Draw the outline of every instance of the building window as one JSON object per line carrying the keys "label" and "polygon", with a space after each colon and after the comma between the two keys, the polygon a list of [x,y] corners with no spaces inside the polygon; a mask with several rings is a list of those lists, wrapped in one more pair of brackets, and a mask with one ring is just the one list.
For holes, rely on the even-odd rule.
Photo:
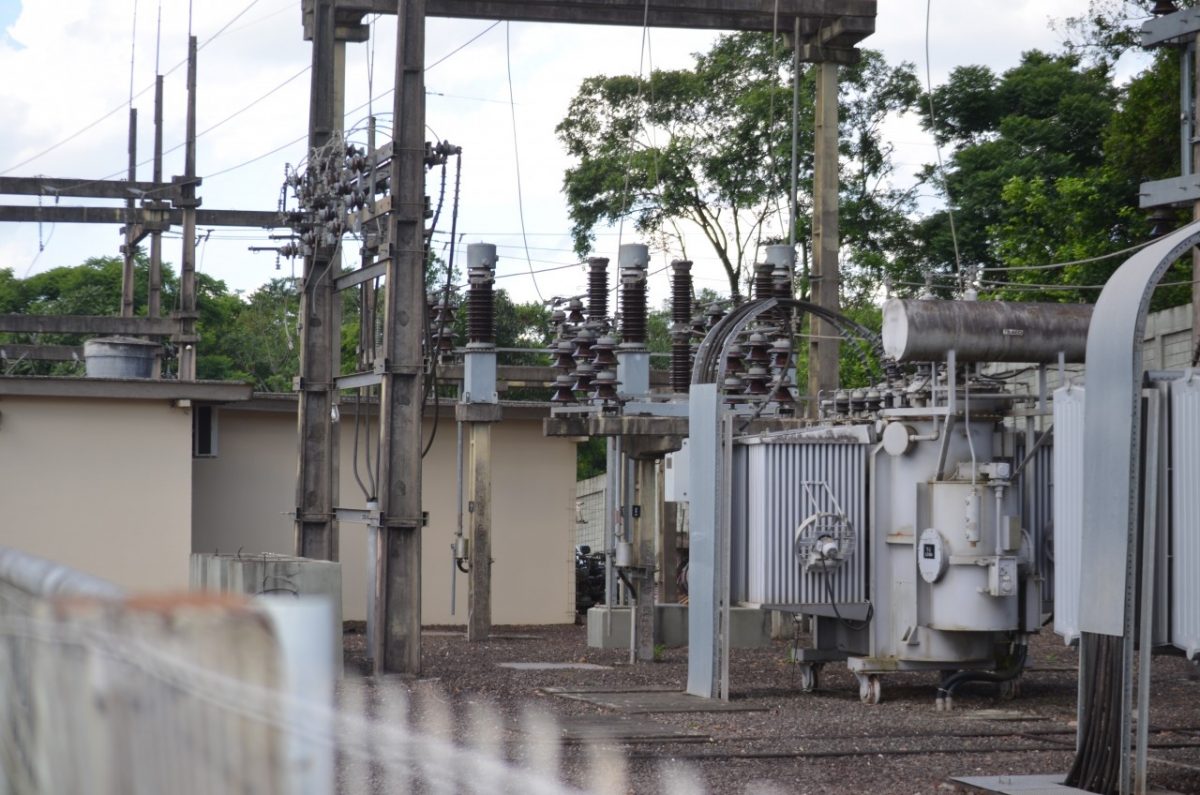
{"label": "building window", "polygon": [[193,413],[193,457],[217,457],[217,411],[215,407],[207,405],[194,406]]}

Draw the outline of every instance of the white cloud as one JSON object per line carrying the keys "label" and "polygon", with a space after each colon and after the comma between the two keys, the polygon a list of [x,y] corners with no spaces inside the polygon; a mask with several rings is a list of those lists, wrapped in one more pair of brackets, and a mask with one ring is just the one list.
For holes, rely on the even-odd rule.
{"label": "white cloud", "polygon": [[[25,0],[20,16],[7,32],[20,47],[0,41],[0,74],[37,77],[6,80],[0,91],[0,170],[26,159],[128,100],[132,0]],[[553,131],[580,82],[592,74],[636,73],[643,58],[641,29],[512,23],[510,34],[526,225],[534,268],[574,261],[560,185],[567,162]],[[501,24],[427,73],[427,120],[437,134],[465,147],[459,230],[468,242],[487,238],[501,246],[501,274],[527,270],[520,234],[505,51],[505,24]],[[258,0],[229,30],[201,51],[199,61],[198,129],[203,130],[271,90],[310,62],[310,45],[302,40],[298,0]],[[931,69],[937,83],[956,65],[983,62],[1000,71],[1016,64],[1023,50],[1058,45],[1048,20],[1084,10],[1087,0],[1013,0],[1004,3],[934,1],[930,38]],[[236,166],[306,133],[309,77],[305,74],[199,140],[198,167],[202,175]],[[87,133],[11,173],[94,178],[125,171],[127,113],[122,109]],[[286,163],[303,157],[303,145],[295,145],[246,167],[205,180],[201,193],[206,208],[274,209]],[[238,289],[250,290],[276,274],[273,256],[247,252],[249,232],[230,233],[218,230],[204,248],[203,270]],[[864,43],[883,50],[890,60],[912,60],[924,74],[925,1],[881,0],[877,33]],[[118,229],[59,226],[35,270],[118,252]],[[713,33],[653,30],[649,42],[654,67],[684,67],[712,41]],[[427,63],[435,62],[489,26],[488,21],[431,19],[427,25]],[[0,263],[22,275],[39,250],[35,224],[0,225]],[[153,82],[157,3],[138,3],[135,91]],[[186,58],[187,3],[162,3],[161,62],[164,70]],[[377,95],[391,88],[394,79],[395,17],[375,23],[373,90]],[[202,43],[246,6],[248,0],[208,0],[194,4],[193,28]],[[367,103],[370,44],[348,44],[346,107]],[[166,81],[166,147],[183,141],[184,69],[179,67]],[[918,127],[910,121],[889,128],[900,141],[901,174],[910,172],[933,156]],[[543,294],[566,294],[583,289],[582,272],[570,269],[538,276]],[[698,285],[722,288],[725,281],[716,259],[693,246]],[[152,94],[137,99],[140,115],[139,154],[143,160],[151,154]],[[512,277],[499,282],[521,300],[535,297],[528,277]],[[602,254],[616,258],[615,229],[599,236]],[[167,156],[166,175],[182,172],[181,149]],[[666,274],[652,281],[655,303],[666,297]],[[382,123],[390,119],[390,96],[373,106]],[[178,262],[178,240],[167,244],[167,259]],[[350,124],[366,119],[364,109],[350,115]],[[138,175],[149,179],[148,165]]]}

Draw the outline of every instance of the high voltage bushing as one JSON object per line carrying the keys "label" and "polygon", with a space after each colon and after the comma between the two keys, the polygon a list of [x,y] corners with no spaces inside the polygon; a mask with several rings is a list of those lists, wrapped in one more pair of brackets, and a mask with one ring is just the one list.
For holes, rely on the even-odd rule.
{"label": "high voltage bushing", "polygon": [[670,377],[672,390],[676,392],[685,392],[689,389],[692,368],[690,338],[693,332],[691,315],[692,309],[692,281],[691,272],[692,262],[685,260],[674,260],[671,264],[672,271],[671,292],[672,309],[671,346],[671,362]]}
{"label": "high voltage bushing", "polygon": [[618,261],[620,270],[621,288],[622,338],[624,346],[644,346],[646,340],[647,318],[646,283],[649,256],[648,247],[642,244],[623,244],[619,250]]}
{"label": "high voltage bushing", "polygon": [[767,298],[774,297],[773,265],[766,262],[754,264],[753,294],[753,298],[757,300],[762,300]]}
{"label": "high voltage bushing", "polygon": [[467,317],[469,343],[494,344],[496,335],[493,285],[497,257],[495,244],[476,243],[468,245],[468,278]]}
{"label": "high voltage bushing", "polygon": [[587,317],[588,323],[598,328],[606,326],[608,321],[608,269],[609,259],[602,257],[588,258],[588,302]]}

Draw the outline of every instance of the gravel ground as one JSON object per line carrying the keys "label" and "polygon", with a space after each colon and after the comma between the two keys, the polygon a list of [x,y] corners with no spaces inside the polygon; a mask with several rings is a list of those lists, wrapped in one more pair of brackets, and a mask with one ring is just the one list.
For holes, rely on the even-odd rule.
{"label": "gravel ground", "polygon": [[[949,776],[1064,773],[1073,758],[1076,709],[1076,654],[1049,631],[1034,639],[1017,700],[1001,701],[993,685],[964,685],[951,712],[934,711],[937,673],[901,673],[884,678],[882,704],[862,705],[853,675],[838,663],[825,666],[817,692],[801,693],[796,672],[788,660],[788,641],[775,641],[768,649],[734,650],[731,662],[731,701],[755,711],[624,714],[546,692],[554,688],[609,690],[683,689],[687,673],[687,649],[667,649],[659,662],[629,665],[627,652],[587,648],[583,626],[497,627],[497,639],[471,644],[448,628],[427,628],[423,643],[423,678],[404,685],[413,692],[436,690],[440,702],[450,707],[461,729],[469,726],[468,709],[484,702],[503,714],[513,756],[520,757],[521,717],[529,707],[554,714],[570,738],[584,725],[625,720],[635,724],[638,739],[617,744],[629,769],[630,793],[660,793],[667,787],[663,763],[684,761],[712,793],[763,792],[812,793],[943,793],[956,791]],[[1153,787],[1179,793],[1200,793],[1200,684],[1195,667],[1176,657],[1158,657],[1154,662],[1150,777]],[[563,751],[563,776],[577,784],[590,784],[583,746],[569,743]],[[361,631],[346,632],[347,677],[354,677],[366,669]],[[571,662],[608,666],[603,670],[516,670],[499,666],[505,662]]]}

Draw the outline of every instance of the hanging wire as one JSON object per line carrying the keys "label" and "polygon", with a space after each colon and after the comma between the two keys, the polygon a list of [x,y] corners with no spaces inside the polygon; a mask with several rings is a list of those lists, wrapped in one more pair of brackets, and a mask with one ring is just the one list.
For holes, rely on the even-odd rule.
{"label": "hanging wire", "polygon": [[137,18],[138,0],[133,0],[132,15],[130,58],[129,97],[128,107],[132,110],[134,93],[135,60],[136,52]]}
{"label": "hanging wire", "polygon": [[1059,269],[1079,265],[1092,264],[1135,252],[1150,245],[1166,235],[1162,235],[1120,250],[1100,255],[1065,262],[1026,266],[1008,266],[986,267],[981,269],[982,273],[994,273],[1010,271],[1039,271]]}
{"label": "hanging wire", "polygon": [[505,26],[506,64],[510,111],[513,135],[513,147],[516,172],[516,181],[519,219],[524,243],[527,262],[534,289],[540,302],[544,303],[545,299],[539,287],[529,255],[523,204],[523,196],[520,161],[518,143],[518,133],[516,117],[511,64],[510,23],[506,21]]}
{"label": "hanging wire", "polygon": [[[626,165],[622,195],[623,204],[618,227],[618,250],[622,242],[625,219],[629,206],[629,187],[636,131],[641,124],[640,117],[637,124],[631,125],[629,137],[626,143]],[[645,0],[643,10],[642,38],[639,54],[639,67],[634,106],[640,114],[642,94],[642,84],[645,71],[646,46],[649,35],[649,0]]]}
{"label": "hanging wire", "polygon": [[495,21],[487,27],[468,40],[437,60],[425,67],[426,73],[449,59],[476,41],[484,35],[499,25],[501,21]]}
{"label": "hanging wire", "polygon": [[158,75],[160,67],[161,37],[162,0],[158,0],[157,9],[156,35],[155,56],[155,74]]}
{"label": "hanging wire", "polygon": [[932,0],[926,0],[925,38],[925,64],[927,92],[930,116],[930,128],[932,132],[938,167],[947,201],[946,204],[955,259],[956,273],[961,269],[961,261],[953,205],[953,200],[947,178],[936,129],[937,125],[931,78],[930,53],[930,23]]}
{"label": "hanging wire", "polygon": [[[6,175],[52,152],[86,133],[127,107],[124,101],[73,133],[31,156],[0,171],[0,176]],[[238,19],[260,0],[253,0],[250,4],[235,16],[214,34],[198,45],[199,50],[210,44],[226,31]],[[153,89],[158,81],[153,81],[131,97],[135,100]],[[185,57],[164,73],[164,77],[172,74],[188,62]],[[191,21],[192,17],[191,8],[192,4],[189,0],[188,23],[188,35],[191,36],[192,30]]]}

